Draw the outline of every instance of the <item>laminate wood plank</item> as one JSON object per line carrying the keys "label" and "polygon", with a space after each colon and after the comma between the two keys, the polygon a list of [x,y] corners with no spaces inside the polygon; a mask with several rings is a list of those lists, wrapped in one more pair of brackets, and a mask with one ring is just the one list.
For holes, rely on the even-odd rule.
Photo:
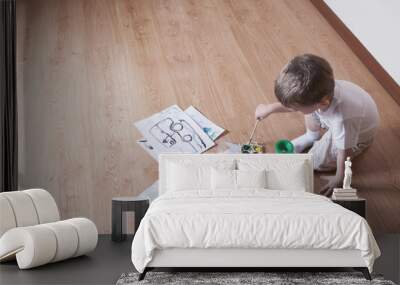
{"label": "laminate wood plank", "polygon": [[[400,108],[309,1],[213,0],[196,1],[187,0],[19,0],[17,4],[18,36],[18,94],[21,113],[20,117],[21,159],[21,188],[40,187],[50,190],[58,203],[63,218],[86,216],[95,221],[100,233],[111,233],[111,197],[137,195],[157,179],[157,163],[136,144],[141,135],[134,126],[134,122],[176,103],[183,108],[194,105],[210,119],[229,131],[210,152],[222,151],[224,141],[240,143],[247,140],[254,123],[254,110],[258,103],[276,101],[273,91],[274,79],[288,60],[298,54],[309,52],[321,55],[331,62],[337,78],[353,81],[369,92],[377,103],[381,116],[381,125],[376,140],[369,150],[354,162],[354,184],[359,190],[360,195],[368,200],[368,220],[375,232],[400,232],[400,198],[400,163],[398,151],[400,140]],[[255,141],[266,143],[269,152],[278,139],[295,137],[304,131],[303,116],[298,113],[274,115],[261,123],[255,135]],[[323,185],[317,174],[315,185]]]}

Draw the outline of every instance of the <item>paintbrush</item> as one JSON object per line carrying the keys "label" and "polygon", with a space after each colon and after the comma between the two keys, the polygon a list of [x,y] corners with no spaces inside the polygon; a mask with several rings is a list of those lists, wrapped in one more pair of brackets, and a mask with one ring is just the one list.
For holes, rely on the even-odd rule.
{"label": "paintbrush", "polygon": [[259,122],[261,121],[258,119],[257,119],[254,126],[249,139],[248,144],[250,144],[252,140],[254,135]]}

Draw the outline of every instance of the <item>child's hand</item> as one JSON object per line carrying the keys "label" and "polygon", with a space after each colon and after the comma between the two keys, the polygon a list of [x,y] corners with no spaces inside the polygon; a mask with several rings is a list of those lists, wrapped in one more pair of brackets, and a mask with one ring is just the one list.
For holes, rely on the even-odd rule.
{"label": "child's hand", "polygon": [[334,188],[336,188],[340,186],[341,182],[342,182],[340,178],[335,175],[336,176],[321,176],[322,179],[328,181],[328,183],[323,186],[320,190],[320,194],[330,197],[332,195]]}
{"label": "child's hand", "polygon": [[270,109],[270,105],[264,104],[259,104],[256,109],[255,112],[255,116],[256,120],[261,120],[265,118],[270,115],[271,111]]}

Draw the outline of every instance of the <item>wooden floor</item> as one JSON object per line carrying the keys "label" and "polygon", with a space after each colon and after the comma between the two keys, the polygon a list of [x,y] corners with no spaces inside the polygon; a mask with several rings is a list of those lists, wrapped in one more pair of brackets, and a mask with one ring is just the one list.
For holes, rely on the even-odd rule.
{"label": "wooden floor", "polygon": [[[400,232],[400,108],[322,17],[309,1],[212,0],[192,1],[174,0],[144,1],[116,0],[18,0],[18,90],[20,109],[21,187],[42,187],[48,189],[55,197],[64,218],[76,216],[86,216],[94,220],[101,233],[110,233],[111,197],[121,195],[136,195],[157,179],[157,163],[134,142],[141,136],[132,123],[173,104],[177,104],[183,108],[193,104],[209,118],[229,131],[212,151],[220,151],[223,141],[245,142],[254,122],[253,115],[256,104],[274,102],[273,81],[285,63],[294,56],[306,52],[321,55],[331,62],[337,78],[353,81],[369,92],[377,102],[382,120],[378,136],[373,146],[354,163],[354,183],[362,196],[368,199],[368,219],[375,232]],[[295,137],[304,131],[303,116],[297,113],[274,115],[263,122],[256,135],[256,140],[271,146],[278,139]]]}

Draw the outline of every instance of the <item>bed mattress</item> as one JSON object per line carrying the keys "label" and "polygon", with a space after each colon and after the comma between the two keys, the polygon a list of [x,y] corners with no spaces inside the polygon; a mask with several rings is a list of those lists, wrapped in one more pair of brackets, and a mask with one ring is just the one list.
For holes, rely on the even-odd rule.
{"label": "bed mattress", "polygon": [[152,260],[156,250],[171,249],[301,249],[359,250],[366,266],[372,271],[374,260],[381,254],[366,220],[360,216],[332,202],[328,198],[310,193],[298,191],[284,191],[260,189],[247,189],[238,191],[220,191],[216,192],[195,190],[174,192],[167,192],[153,202],[141,223],[137,231],[132,244],[132,261],[136,269],[141,273]]}

